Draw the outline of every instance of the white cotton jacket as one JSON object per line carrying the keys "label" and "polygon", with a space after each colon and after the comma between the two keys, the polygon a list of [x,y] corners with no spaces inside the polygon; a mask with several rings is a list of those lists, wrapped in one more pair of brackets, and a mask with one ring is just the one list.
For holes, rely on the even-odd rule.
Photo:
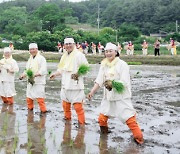
{"label": "white cotton jacket", "polygon": [[88,64],[88,62],[84,54],[78,51],[76,51],[73,57],[72,62],[73,60],[72,71],[69,71],[65,69],[58,69],[59,72],[61,72],[62,76],[61,88],[67,90],[80,90],[84,89],[84,85],[83,76],[80,76],[78,81],[77,81],[73,79],[71,79],[71,75],[77,73],[78,71],[79,66],[82,64]]}
{"label": "white cotton jacket", "polygon": [[107,66],[105,66],[101,65],[100,68],[98,75],[95,81],[95,82],[99,84],[100,87],[103,87],[106,80],[113,80],[121,82],[125,87],[124,93],[120,94],[116,92],[112,89],[112,91],[107,90],[104,86],[104,99],[111,101],[116,101],[120,100],[127,99],[131,98],[131,85],[130,80],[129,67],[126,62],[122,61],[124,60],[119,59],[117,63],[115,65],[115,72],[114,74],[110,74],[108,73],[110,68]]}
{"label": "white cotton jacket", "polygon": [[[15,74],[16,73],[20,70],[19,69],[17,62],[13,59],[7,61],[4,59],[3,58],[0,62],[0,72],[1,70],[0,75],[0,81],[9,82],[14,82]],[[12,73],[8,72],[8,69],[14,72],[15,73]]]}
{"label": "white cotton jacket", "polygon": [[26,70],[30,69],[34,70],[33,73],[35,74],[39,74],[42,75],[34,78],[35,84],[46,84],[47,67],[47,63],[45,58],[42,55],[38,54],[37,54],[34,58],[30,57],[26,65]]}

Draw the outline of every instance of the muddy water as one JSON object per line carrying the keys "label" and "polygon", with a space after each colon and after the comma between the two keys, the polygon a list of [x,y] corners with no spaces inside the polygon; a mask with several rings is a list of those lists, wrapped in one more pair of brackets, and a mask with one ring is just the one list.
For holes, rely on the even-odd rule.
{"label": "muddy water", "polygon": [[[97,93],[92,101],[85,101],[86,124],[85,128],[78,129],[78,126],[76,114],[74,110],[72,112],[72,122],[65,122],[63,119],[63,112],[61,107],[60,92],[60,77],[53,81],[47,80],[46,93],[47,108],[51,111],[45,115],[41,116],[40,115],[38,106],[36,102],[34,112],[27,112],[25,97],[26,86],[26,82],[16,79],[16,86],[17,94],[14,106],[4,106],[1,100],[0,127],[0,153],[16,153],[21,154],[28,153],[44,153],[83,154],[87,153],[92,154],[114,154],[119,153],[132,154],[171,153],[173,154],[180,153],[180,135],[179,131],[180,125],[180,67],[162,66],[131,66],[132,92],[133,95],[132,100],[133,104],[136,109],[138,114],[137,116],[139,124],[144,133],[145,143],[142,147],[133,142],[130,131],[127,126],[123,124],[115,118],[109,120],[109,126],[113,132],[107,135],[100,135],[97,120],[99,112],[99,108],[102,97],[102,89]],[[99,65],[92,65],[92,70],[86,78],[85,76],[85,84],[86,86],[85,93],[88,93],[89,89],[92,87],[94,79],[98,71]],[[55,70],[57,64],[48,63],[49,70]],[[21,73],[24,69],[25,63],[19,63]]]}

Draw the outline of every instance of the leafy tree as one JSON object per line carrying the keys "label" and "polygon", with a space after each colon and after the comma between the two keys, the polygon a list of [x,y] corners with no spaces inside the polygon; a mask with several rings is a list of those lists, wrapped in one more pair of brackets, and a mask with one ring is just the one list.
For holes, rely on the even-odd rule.
{"label": "leafy tree", "polygon": [[34,42],[36,42],[38,44],[38,48],[41,50],[50,51],[55,51],[56,46],[58,41],[58,37],[56,35],[52,34],[51,34],[47,31],[44,31],[40,32],[36,32],[28,33],[28,34],[25,39],[23,43],[27,46],[25,47],[28,47],[28,44]]}
{"label": "leafy tree", "polygon": [[167,41],[171,40],[169,39],[172,38],[177,41],[180,42],[180,34],[178,33],[173,33],[175,34],[171,34],[166,37],[165,40]]}
{"label": "leafy tree", "polygon": [[51,32],[52,32],[55,27],[59,24],[64,24],[65,21],[64,16],[62,12],[60,12],[60,10],[57,5],[49,3],[46,3],[44,4],[36,10],[35,14],[37,17],[37,18],[41,20],[42,24],[42,30],[47,30]]}
{"label": "leafy tree", "polygon": [[119,40],[124,41],[133,41],[139,37],[140,37],[140,33],[139,29],[135,26],[130,24],[122,24],[118,30],[118,36]]}
{"label": "leafy tree", "polygon": [[6,9],[0,13],[0,31],[1,33],[5,33],[16,34],[25,35],[25,32],[22,25],[24,25],[26,21],[27,17],[26,8],[24,7],[11,7]]}

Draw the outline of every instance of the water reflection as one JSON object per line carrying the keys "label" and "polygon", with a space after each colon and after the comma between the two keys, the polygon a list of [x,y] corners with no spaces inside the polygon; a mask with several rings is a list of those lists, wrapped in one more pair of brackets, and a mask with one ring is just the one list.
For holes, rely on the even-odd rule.
{"label": "water reflection", "polygon": [[28,138],[28,143],[27,145],[28,153],[37,154],[45,153],[47,152],[46,145],[45,132],[46,114],[44,114],[40,115],[40,120],[36,121],[34,121],[34,115],[33,111],[29,110],[28,112],[27,119]]}
{"label": "water reflection", "polygon": [[99,153],[102,154],[108,154],[109,153],[108,150],[108,134],[100,134],[99,147]]}
{"label": "water reflection", "polygon": [[[120,154],[118,153],[129,154],[140,154],[139,148],[140,149],[142,149],[142,147],[136,144],[133,140],[133,139],[127,144],[123,144],[125,143],[119,140],[116,141],[120,143],[118,144],[121,144],[123,148],[121,150],[121,146],[114,148],[116,147],[112,147],[108,145],[108,134],[100,134],[99,145],[99,154],[118,154],[116,153]],[[109,145],[111,143],[110,141]]]}
{"label": "water reflection", "polygon": [[71,136],[71,121],[66,121],[65,124],[63,136],[63,140],[61,144],[62,149],[62,153],[65,154],[85,154],[86,147],[84,142],[85,128],[84,126],[78,128],[78,131],[75,139],[73,140]]}
{"label": "water reflection", "polygon": [[1,110],[0,117],[0,151],[3,153],[15,153],[17,146],[18,141],[18,137],[15,132],[15,123],[16,115],[14,111],[13,110],[14,105],[10,105],[3,103]]}

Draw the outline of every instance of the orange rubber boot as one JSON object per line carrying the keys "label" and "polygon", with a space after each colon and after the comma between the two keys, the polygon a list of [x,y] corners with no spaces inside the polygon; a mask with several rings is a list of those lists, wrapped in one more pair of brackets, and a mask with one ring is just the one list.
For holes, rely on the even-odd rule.
{"label": "orange rubber boot", "polygon": [[67,120],[71,120],[71,103],[67,102],[63,100],[62,104],[64,112],[65,119]]}
{"label": "orange rubber boot", "polygon": [[7,97],[5,97],[1,96],[2,99],[4,103],[8,103],[8,101]]}
{"label": "orange rubber boot", "polygon": [[43,98],[37,98],[37,101],[39,105],[41,112],[46,112],[47,111],[45,103],[45,99]]}
{"label": "orange rubber boot", "polygon": [[107,120],[108,122],[108,116],[106,116],[102,114],[100,114],[98,120],[100,126],[104,126],[108,127]]}
{"label": "orange rubber boot", "polygon": [[82,103],[75,103],[73,104],[75,111],[76,109],[76,111],[78,118],[79,124],[85,124],[85,116],[83,107]]}
{"label": "orange rubber boot", "polygon": [[141,130],[138,124],[137,124],[135,116],[134,116],[130,118],[126,121],[126,123],[132,132],[135,140],[137,143],[142,144],[144,143],[143,135]]}
{"label": "orange rubber boot", "polygon": [[98,120],[100,127],[101,132],[102,134],[106,134],[110,132],[108,129],[108,123],[107,125],[108,118],[109,117],[102,114],[100,114]]}
{"label": "orange rubber boot", "polygon": [[12,97],[7,97],[8,103],[10,105],[14,103],[14,98]]}
{"label": "orange rubber boot", "polygon": [[27,105],[28,109],[32,110],[34,107],[34,103],[32,99],[27,97],[26,99],[27,103]]}

